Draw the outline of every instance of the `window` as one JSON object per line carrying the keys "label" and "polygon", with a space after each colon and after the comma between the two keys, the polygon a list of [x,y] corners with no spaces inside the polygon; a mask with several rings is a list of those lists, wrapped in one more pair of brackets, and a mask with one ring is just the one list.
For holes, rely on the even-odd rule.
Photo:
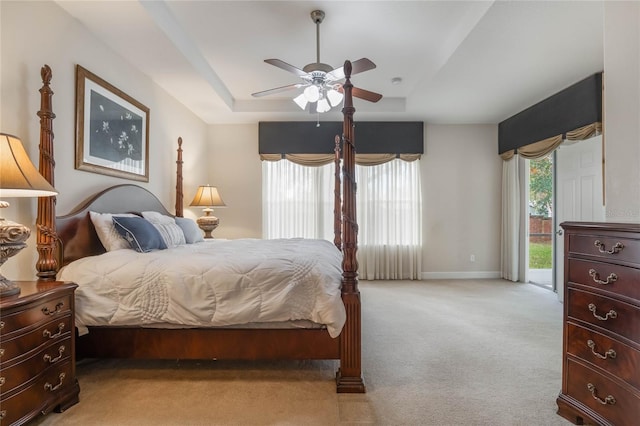
{"label": "window", "polygon": [[[422,251],[422,204],[419,161],[408,162],[396,159],[383,164],[374,166],[356,166],[357,192],[357,211],[359,228],[358,241],[358,260],[360,267],[360,277],[366,279],[420,279]],[[263,161],[263,237],[268,238],[288,238],[295,237],[333,239],[334,164],[318,167],[306,167],[284,160],[275,162]]]}

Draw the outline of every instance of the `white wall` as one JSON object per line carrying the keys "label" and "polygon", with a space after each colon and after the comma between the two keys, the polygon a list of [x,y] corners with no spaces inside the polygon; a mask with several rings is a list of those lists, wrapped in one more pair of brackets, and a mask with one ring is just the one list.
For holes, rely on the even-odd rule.
{"label": "white wall", "polygon": [[[500,263],[501,185],[502,161],[497,154],[498,125],[426,125],[425,154],[422,159],[424,219],[424,247],[423,278],[462,278],[499,277]],[[475,255],[475,262],[470,261],[471,255]]]}
{"label": "white wall", "polygon": [[605,2],[604,12],[604,112],[606,220],[613,222],[640,222],[640,2]]}
{"label": "white wall", "polygon": [[[38,162],[39,120],[36,114],[40,107],[41,67],[47,63],[52,69],[53,109],[56,115],[54,122],[55,186],[59,193],[57,200],[57,214],[63,214],[69,211],[88,196],[111,185],[135,182],[74,169],[75,142],[75,65],[78,63],[150,108],[150,131],[149,150],[150,172],[149,183],[138,183],[157,195],[170,212],[175,206],[175,167],[177,138],[182,135],[184,142],[185,204],[194,193],[188,191],[207,180],[208,172],[206,167],[208,126],[112,50],[97,39],[54,2],[1,1],[0,78],[0,131],[20,136],[36,167]],[[34,279],[36,258],[35,239],[36,199],[10,199],[12,206],[2,211],[2,216],[32,227],[32,235],[28,241],[28,247],[2,266],[2,274],[11,279]],[[199,212],[187,211],[184,215],[195,217]]]}

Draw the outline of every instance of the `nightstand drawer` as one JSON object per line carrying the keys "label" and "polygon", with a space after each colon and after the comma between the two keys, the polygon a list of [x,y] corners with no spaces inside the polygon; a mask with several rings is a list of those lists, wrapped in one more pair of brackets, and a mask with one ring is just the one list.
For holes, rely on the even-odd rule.
{"label": "nightstand drawer", "polygon": [[61,364],[71,357],[71,338],[70,336],[62,341],[53,342],[39,351],[35,351],[27,358],[21,361],[0,369],[0,394],[4,396],[15,388],[26,383],[35,378],[45,370],[58,364]]}
{"label": "nightstand drawer", "polygon": [[637,420],[640,416],[640,396],[610,379],[568,357],[566,367],[568,388],[566,393],[599,414],[617,426],[637,425]]}
{"label": "nightstand drawer", "polygon": [[567,353],[586,361],[599,367],[633,386],[640,391],[640,351],[601,334],[583,327],[568,322],[567,327]]}
{"label": "nightstand drawer", "polygon": [[31,331],[21,335],[14,334],[14,338],[6,339],[4,335],[0,342],[0,346],[2,354],[0,357],[0,365],[5,366],[13,360],[41,346],[53,341],[63,339],[69,336],[73,331],[74,326],[71,322],[71,315],[67,314],[66,316],[61,316],[50,322],[43,324],[39,327]]}
{"label": "nightstand drawer", "polygon": [[569,287],[567,290],[567,311],[568,319],[577,319],[612,332],[640,344],[640,309],[627,303],[607,297]]}
{"label": "nightstand drawer", "polygon": [[[25,421],[41,411],[44,411],[51,402],[57,399],[69,389],[75,382],[73,375],[71,362],[67,362],[51,369],[31,383],[31,385],[12,393],[8,397],[2,396],[1,411],[5,412],[2,421],[2,425],[8,425],[21,420]],[[29,407],[29,411],[25,411],[25,407]]]}
{"label": "nightstand drawer", "polygon": [[640,269],[622,266],[601,262],[569,258],[569,263],[568,278],[569,282],[587,286],[619,296],[632,301],[640,300]]}
{"label": "nightstand drawer", "polygon": [[622,262],[640,266],[640,240],[618,237],[618,236],[573,234],[569,236],[569,243],[568,252],[571,256],[576,255],[583,255],[605,259],[612,262]]}
{"label": "nightstand drawer", "polygon": [[69,295],[65,295],[60,297],[53,297],[48,300],[38,302],[33,304],[25,309],[20,310],[16,312],[3,312],[2,319],[3,324],[1,332],[4,339],[11,338],[13,333],[19,333],[26,327],[31,327],[36,326],[41,323],[50,321],[56,318],[70,314],[71,304],[71,300]]}

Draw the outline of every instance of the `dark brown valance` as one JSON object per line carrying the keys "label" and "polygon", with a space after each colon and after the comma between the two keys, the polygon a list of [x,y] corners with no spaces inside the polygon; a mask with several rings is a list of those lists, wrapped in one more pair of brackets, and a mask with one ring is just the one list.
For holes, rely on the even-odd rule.
{"label": "dark brown valance", "polygon": [[[602,121],[602,73],[600,72],[585,79],[499,123],[499,154],[516,150],[529,145],[547,140],[551,138],[570,139],[577,136],[571,133],[581,129],[595,129]],[[585,139],[584,135],[578,135],[577,139]]]}
{"label": "dark brown valance", "polygon": [[[329,154],[333,156],[335,146],[334,139],[336,135],[343,135],[343,122],[320,122],[319,126],[314,122],[259,122],[259,154]],[[355,126],[355,133],[358,140],[358,154],[422,154],[424,150],[424,122],[357,122]]]}

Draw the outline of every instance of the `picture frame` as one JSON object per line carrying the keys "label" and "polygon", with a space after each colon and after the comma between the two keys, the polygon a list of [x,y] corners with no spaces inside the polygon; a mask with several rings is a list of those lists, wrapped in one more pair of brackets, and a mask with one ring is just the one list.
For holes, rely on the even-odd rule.
{"label": "picture frame", "polygon": [[76,68],[76,128],[75,169],[138,181],[149,182],[149,108],[78,64]]}

